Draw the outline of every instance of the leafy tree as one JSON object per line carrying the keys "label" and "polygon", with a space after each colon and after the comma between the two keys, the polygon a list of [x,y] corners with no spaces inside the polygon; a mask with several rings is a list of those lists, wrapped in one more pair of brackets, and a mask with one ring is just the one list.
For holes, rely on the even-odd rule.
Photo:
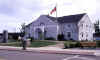
{"label": "leafy tree", "polygon": [[25,33],[25,24],[24,22],[21,26],[21,31],[20,29],[21,35],[21,37],[24,37]]}
{"label": "leafy tree", "polygon": [[95,33],[100,33],[99,24],[99,20],[94,23]]}
{"label": "leafy tree", "polygon": [[65,40],[64,37],[64,35],[63,34],[59,34],[58,37],[57,37],[59,41],[61,41]]}

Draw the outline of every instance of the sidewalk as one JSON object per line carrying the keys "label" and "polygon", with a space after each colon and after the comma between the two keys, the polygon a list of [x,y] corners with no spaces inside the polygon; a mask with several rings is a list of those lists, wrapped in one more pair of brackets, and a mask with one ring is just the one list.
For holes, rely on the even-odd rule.
{"label": "sidewalk", "polygon": [[[61,49],[61,48],[57,48],[57,47],[40,47],[40,48],[31,48],[31,47],[30,48],[27,48],[27,50],[22,50],[22,47],[0,46],[0,50],[10,50],[10,51],[25,51],[26,52],[54,53],[54,54],[79,54],[79,55],[96,55],[97,54],[98,56],[100,56],[100,52],[98,53],[99,50],[81,50],[81,49]],[[98,53],[98,54],[97,53]]]}

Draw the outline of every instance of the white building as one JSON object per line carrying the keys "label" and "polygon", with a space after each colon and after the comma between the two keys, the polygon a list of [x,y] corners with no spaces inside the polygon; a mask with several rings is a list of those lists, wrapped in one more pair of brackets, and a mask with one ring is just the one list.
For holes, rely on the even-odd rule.
{"label": "white building", "polygon": [[46,15],[41,15],[39,18],[28,25],[27,24],[25,31],[26,31],[26,35],[27,37],[31,36],[29,37],[34,37],[36,39],[42,39],[44,38],[42,37],[47,38],[51,37],[56,39],[57,41],[57,37],[59,34],[63,34],[65,39],[68,40],[72,39],[75,40],[93,40],[93,32],[94,28],[92,23],[91,22],[91,21],[86,13],[84,13],[82,14],[71,15],[67,16],[59,17],[55,18],[57,17],[53,17]]}

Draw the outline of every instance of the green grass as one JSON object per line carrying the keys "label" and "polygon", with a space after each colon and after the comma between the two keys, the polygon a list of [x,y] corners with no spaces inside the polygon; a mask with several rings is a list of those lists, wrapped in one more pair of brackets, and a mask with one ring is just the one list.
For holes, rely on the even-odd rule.
{"label": "green grass", "polygon": [[20,47],[21,46],[21,42],[10,42],[8,43],[0,43],[0,46],[13,46]]}
{"label": "green grass", "polygon": [[[57,42],[49,41],[33,41],[30,45],[29,47],[42,47],[50,45],[55,45],[56,43]],[[21,47],[21,42],[10,42],[6,43],[0,43],[1,46],[12,46]]]}
{"label": "green grass", "polygon": [[45,41],[35,41],[31,43],[30,47],[41,47],[51,45],[55,45],[56,43],[57,42]]}

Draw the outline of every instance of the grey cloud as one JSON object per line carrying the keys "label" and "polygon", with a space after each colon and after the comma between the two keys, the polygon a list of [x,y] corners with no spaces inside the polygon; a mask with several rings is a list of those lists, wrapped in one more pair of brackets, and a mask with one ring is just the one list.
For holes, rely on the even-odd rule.
{"label": "grey cloud", "polygon": [[4,3],[5,0],[2,0],[2,4],[0,4],[0,13],[8,15],[10,15],[15,16],[13,15],[17,16],[15,15],[21,15],[23,13],[20,12],[22,8],[26,9],[27,10],[34,11],[32,12],[37,12],[44,9],[42,5],[41,3],[40,5],[41,1],[37,0],[8,0],[5,2]]}
{"label": "grey cloud", "polygon": [[[37,14],[40,15],[40,12],[43,10],[47,10],[48,8],[48,10],[53,8],[55,5],[51,5],[53,6],[49,5],[47,7],[47,2],[45,7],[44,5],[46,4],[42,2],[44,0],[0,0],[0,25],[1,23],[5,25],[1,27],[0,28],[3,28],[0,30],[1,32],[4,27],[5,29],[5,26],[8,26],[7,30],[8,28],[11,32],[14,28],[17,28],[15,27],[19,25],[16,24],[21,24],[21,23],[25,22],[29,23],[27,22],[32,21],[32,17],[36,16]],[[100,9],[99,11],[100,8],[98,8],[96,16],[98,15],[99,18],[100,12],[99,14]],[[71,5],[71,3],[64,3],[65,7],[67,5]],[[15,26],[10,25],[13,23],[15,23]],[[98,3],[100,3],[99,1]],[[8,23],[10,24],[7,24]]]}

